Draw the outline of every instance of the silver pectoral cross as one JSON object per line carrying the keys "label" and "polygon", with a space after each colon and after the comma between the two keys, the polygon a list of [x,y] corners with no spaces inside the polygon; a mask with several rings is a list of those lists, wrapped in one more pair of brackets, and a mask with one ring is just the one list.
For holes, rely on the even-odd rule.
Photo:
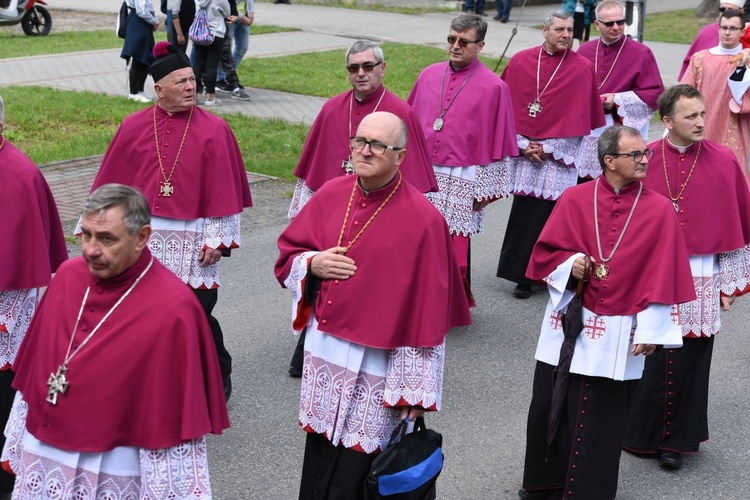
{"label": "silver pectoral cross", "polygon": [[166,197],[170,197],[171,195],[174,191],[174,189],[169,181],[164,181],[161,186],[160,189],[161,194],[162,194]]}
{"label": "silver pectoral cross", "polygon": [[535,118],[536,118],[538,113],[540,113],[543,109],[541,105],[540,106],[540,102],[537,98],[533,103],[529,103],[527,107],[529,111],[529,116]]}
{"label": "silver pectoral cross", "polygon": [[439,117],[434,121],[433,126],[433,130],[438,131],[439,131],[443,128],[444,122],[445,121],[441,118],[443,117]]}
{"label": "silver pectoral cross", "polygon": [[341,168],[344,170],[347,175],[354,173],[354,169],[353,167],[351,154],[348,158],[342,161]]}
{"label": "silver pectoral cross", "polygon": [[46,401],[56,406],[58,394],[65,394],[69,385],[65,375],[67,372],[67,368],[65,364],[59,366],[58,371],[54,374],[51,373],[47,383],[49,387],[48,393]]}

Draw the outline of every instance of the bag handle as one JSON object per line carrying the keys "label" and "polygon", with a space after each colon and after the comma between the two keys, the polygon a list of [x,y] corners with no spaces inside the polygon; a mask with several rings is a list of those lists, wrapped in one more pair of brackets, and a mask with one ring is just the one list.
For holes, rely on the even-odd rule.
{"label": "bag handle", "polygon": [[[409,421],[409,416],[411,408],[410,406],[406,417],[402,420],[400,422],[396,428],[394,429],[388,442],[388,447],[392,444],[400,434],[400,439],[403,439],[406,434],[407,425]],[[412,432],[415,432],[419,430],[427,430],[425,423],[424,418],[425,417],[421,416],[415,419],[414,427]]]}

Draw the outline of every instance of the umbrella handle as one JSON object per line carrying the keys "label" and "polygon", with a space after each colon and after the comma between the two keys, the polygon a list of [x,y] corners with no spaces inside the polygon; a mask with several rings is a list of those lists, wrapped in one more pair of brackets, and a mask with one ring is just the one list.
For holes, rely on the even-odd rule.
{"label": "umbrella handle", "polygon": [[584,269],[582,277],[578,282],[576,291],[576,295],[581,296],[585,287],[585,283],[589,280],[591,268],[591,260],[589,256],[584,256]]}

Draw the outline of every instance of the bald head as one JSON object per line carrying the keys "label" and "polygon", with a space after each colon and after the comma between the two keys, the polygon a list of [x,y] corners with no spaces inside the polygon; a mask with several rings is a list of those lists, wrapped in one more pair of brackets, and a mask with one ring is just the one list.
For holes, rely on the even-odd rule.
{"label": "bald head", "polygon": [[379,189],[389,183],[396,175],[399,167],[405,157],[408,134],[405,124],[398,116],[388,112],[375,112],[365,117],[360,124],[355,138],[352,142],[352,161],[355,172],[359,177],[363,188],[369,190]]}

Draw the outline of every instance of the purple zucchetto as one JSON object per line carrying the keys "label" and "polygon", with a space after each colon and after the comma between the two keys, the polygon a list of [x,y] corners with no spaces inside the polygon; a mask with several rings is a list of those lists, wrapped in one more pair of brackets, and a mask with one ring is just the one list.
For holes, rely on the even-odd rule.
{"label": "purple zucchetto", "polygon": [[153,53],[156,61],[149,66],[149,71],[155,83],[170,73],[183,68],[192,67],[188,57],[171,44],[165,41],[161,41],[154,46]]}

